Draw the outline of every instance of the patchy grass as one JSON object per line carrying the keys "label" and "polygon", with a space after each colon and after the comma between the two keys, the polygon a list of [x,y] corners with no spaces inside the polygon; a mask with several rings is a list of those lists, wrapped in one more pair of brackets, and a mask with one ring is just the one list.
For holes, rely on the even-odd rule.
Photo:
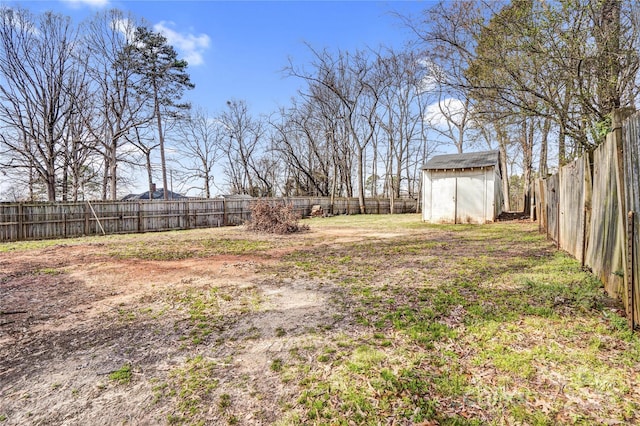
{"label": "patchy grass", "polygon": [[252,255],[260,254],[273,246],[270,242],[257,240],[224,238],[198,239],[184,239],[163,241],[155,243],[143,242],[131,242],[112,246],[110,255],[119,259],[138,259],[162,261],[171,260],[179,260],[191,258],[201,258],[219,255]]}
{"label": "patchy grass", "polygon": [[0,253],[26,251],[46,249],[63,245],[79,245],[86,244],[93,239],[90,236],[89,238],[78,238],[70,240],[64,239],[30,241],[10,242],[4,242],[0,243]]}
{"label": "patchy grass", "polygon": [[0,253],[39,250],[48,250],[63,247],[83,246],[101,252],[106,248],[110,256],[118,259],[175,260],[206,257],[218,255],[259,255],[268,249],[286,245],[288,241],[285,237],[281,240],[249,235],[240,228],[234,227],[152,233],[81,237],[76,238],[0,243]]}
{"label": "patchy grass", "polygon": [[[146,287],[144,297],[114,305],[91,335],[102,336],[108,331],[120,333],[101,341],[84,340],[111,355],[116,342],[135,363],[135,386],[98,387],[105,401],[109,391],[118,391],[117,399],[130,388],[152,389],[129,410],[153,400],[144,410],[156,410],[152,423],[185,424],[373,425],[380,424],[500,425],[505,424],[636,424],[640,422],[640,338],[628,329],[619,304],[606,297],[599,282],[581,268],[578,262],[557,250],[529,223],[500,223],[489,225],[426,225],[416,215],[362,216],[305,219],[311,230],[305,234],[283,237],[252,235],[235,228],[82,239],[101,262],[117,259],[145,259],[149,262],[209,257],[219,264],[228,261],[215,256],[243,256],[242,261],[257,266],[249,270],[221,267],[162,288]],[[68,266],[55,264],[28,265],[46,283]],[[55,381],[46,388],[46,397],[78,388],[78,384]],[[1,410],[0,422],[28,421],[30,413]],[[131,379],[131,365],[125,365],[117,373],[130,377],[109,379],[126,385]],[[110,297],[117,287],[90,287]],[[86,355],[71,351],[55,359],[76,359]],[[70,326],[68,344],[81,334]],[[15,397],[23,398],[34,391],[25,388]],[[45,348],[62,348],[47,339]],[[137,338],[148,344],[136,351]],[[16,358],[31,352],[21,349]],[[65,333],[50,336],[61,340]],[[187,270],[193,262],[182,263]]]}
{"label": "patchy grass", "polygon": [[169,375],[169,382],[154,387],[156,394],[156,404],[166,399],[173,402],[174,409],[167,417],[167,423],[172,424],[205,424],[204,417],[212,403],[212,392],[218,387],[219,379],[215,376],[219,368],[218,363],[199,355],[187,360],[184,365],[171,371]]}
{"label": "patchy grass", "polygon": [[[190,342],[195,345],[217,342],[221,344],[220,337],[221,332],[234,323],[240,315],[253,313],[260,309],[261,297],[255,288],[240,289],[234,288],[220,288],[214,287],[205,289],[192,288],[173,294],[170,300],[175,309],[185,312],[187,316],[186,325],[180,326],[187,334],[181,335],[181,340]],[[212,333],[217,338],[212,341],[210,337]]]}
{"label": "patchy grass", "polygon": [[398,230],[403,231],[409,229],[424,229],[425,224],[421,222],[419,215],[411,214],[396,214],[392,215],[341,215],[328,218],[323,218],[305,219],[304,222],[309,224],[312,228],[337,229],[341,228],[348,229],[361,229],[370,230],[389,231]]}
{"label": "patchy grass", "polygon": [[302,389],[297,406],[281,424],[375,424],[391,417],[414,423],[435,422],[442,424],[564,424],[638,421],[635,411],[639,401],[630,384],[636,378],[639,339],[625,329],[624,321],[604,294],[599,282],[581,269],[578,262],[553,248],[535,229],[535,225],[504,223],[485,226],[417,225],[404,215],[387,222],[383,217],[340,217],[318,226],[374,228],[379,232],[398,232],[411,228],[411,235],[327,246],[322,250],[295,251],[287,256],[278,273],[339,284],[349,291],[348,305],[362,332],[354,338],[333,337],[333,352],[326,352],[326,345],[298,352],[298,359],[317,359],[315,366],[296,362],[294,357],[286,367],[289,379],[295,377]]}

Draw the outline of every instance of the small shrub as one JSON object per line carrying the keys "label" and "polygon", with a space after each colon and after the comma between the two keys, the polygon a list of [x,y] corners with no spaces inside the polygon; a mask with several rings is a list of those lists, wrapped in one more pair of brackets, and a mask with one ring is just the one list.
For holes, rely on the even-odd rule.
{"label": "small shrub", "polygon": [[248,230],[253,231],[270,233],[283,235],[305,231],[310,228],[306,225],[301,225],[298,223],[300,218],[295,212],[292,204],[277,203],[273,204],[263,200],[255,202],[250,208],[251,212],[251,218],[246,225]]}

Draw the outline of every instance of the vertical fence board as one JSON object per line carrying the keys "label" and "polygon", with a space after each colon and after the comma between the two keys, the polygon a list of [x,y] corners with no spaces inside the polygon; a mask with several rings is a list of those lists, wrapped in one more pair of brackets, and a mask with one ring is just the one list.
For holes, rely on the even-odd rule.
{"label": "vertical fence board", "polygon": [[621,240],[619,218],[618,189],[614,156],[617,156],[615,140],[612,133],[607,136],[607,140],[594,151],[593,166],[593,186],[591,210],[591,220],[585,262],[600,279],[604,283],[607,293],[625,300],[624,288],[623,249],[620,245]]}
{"label": "vertical fence board", "polygon": [[585,192],[584,178],[585,168],[585,157],[581,157],[564,166],[560,170],[559,188],[560,194],[560,198],[559,234],[560,248],[566,251],[579,259],[583,258],[584,218]]}
{"label": "vertical fence board", "polygon": [[539,227],[539,231],[542,232],[546,229],[547,225],[547,217],[546,210],[547,206],[546,195],[546,185],[544,179],[538,179],[535,184],[537,193],[538,213]]}
{"label": "vertical fence board", "polygon": [[626,206],[628,213],[627,219],[629,222],[627,228],[634,231],[627,236],[629,249],[628,258],[631,262],[627,266],[629,275],[628,292],[632,302],[632,318],[635,320],[633,324],[634,328],[639,323],[640,315],[640,283],[639,258],[638,254],[640,249],[640,224],[639,220],[640,214],[640,115],[636,114],[625,122],[623,130],[624,173],[626,184]]}

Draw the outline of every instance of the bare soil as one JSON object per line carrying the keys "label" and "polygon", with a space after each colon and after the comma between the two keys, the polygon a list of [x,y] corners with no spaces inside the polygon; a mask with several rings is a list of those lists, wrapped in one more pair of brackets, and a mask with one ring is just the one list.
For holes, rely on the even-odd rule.
{"label": "bare soil", "polygon": [[[107,246],[97,243],[58,245],[42,249],[0,253],[0,417],[0,424],[14,425],[165,424],[171,420],[178,395],[163,393],[163,384],[176,379],[171,372],[185,365],[186,360],[199,356],[214,365],[216,385],[209,413],[204,414],[204,424],[271,424],[279,418],[282,407],[297,389],[285,385],[272,366],[274,362],[286,360],[290,349],[305,344],[305,335],[316,328],[332,326],[338,321],[343,329],[353,327],[342,303],[335,303],[343,290],[265,274],[261,270],[301,244],[331,244],[370,238],[394,237],[394,233],[367,234],[324,229],[292,239],[293,246],[277,248],[255,256],[236,256],[224,255],[174,261],[120,260],[109,255]],[[258,309],[246,308],[240,316],[237,309],[224,313],[215,334],[205,336],[203,344],[192,344],[188,337],[193,328],[188,309],[181,305],[181,297],[190,292],[223,289],[232,303],[252,293],[260,305]],[[110,379],[110,374],[127,365],[131,366],[133,375],[126,385]],[[230,400],[229,408],[214,406],[222,394]]]}

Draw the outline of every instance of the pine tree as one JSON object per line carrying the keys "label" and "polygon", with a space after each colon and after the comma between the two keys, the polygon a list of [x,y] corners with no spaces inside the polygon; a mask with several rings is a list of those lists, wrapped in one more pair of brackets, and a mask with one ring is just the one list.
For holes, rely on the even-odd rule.
{"label": "pine tree", "polygon": [[163,35],[155,32],[144,26],[140,26],[136,30],[132,41],[126,49],[133,59],[137,72],[144,77],[137,89],[148,94],[152,101],[153,115],[156,119],[161,159],[164,199],[168,199],[164,135],[163,130],[163,112],[172,114],[177,111],[190,108],[190,104],[180,103],[185,89],[192,89],[196,86],[191,82],[186,69],[188,65],[186,61],[178,58],[178,54]]}

